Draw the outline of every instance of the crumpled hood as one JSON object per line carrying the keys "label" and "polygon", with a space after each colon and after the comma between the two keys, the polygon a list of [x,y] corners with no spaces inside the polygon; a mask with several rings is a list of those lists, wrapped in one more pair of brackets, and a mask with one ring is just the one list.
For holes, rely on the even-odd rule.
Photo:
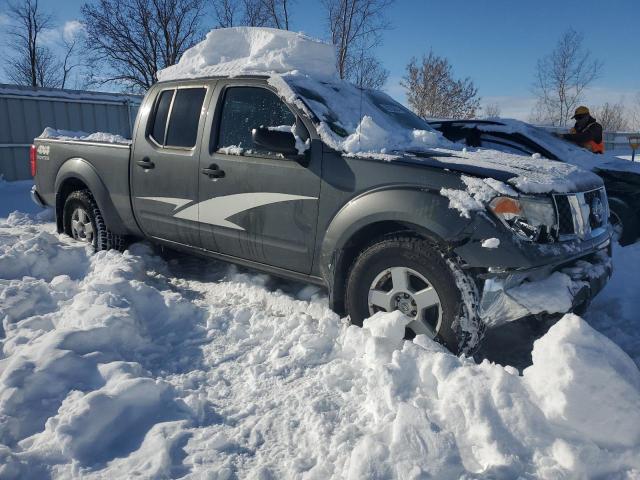
{"label": "crumpled hood", "polygon": [[525,157],[487,149],[462,149],[461,151],[444,149],[435,149],[428,154],[419,154],[404,156],[402,160],[428,165],[433,167],[447,169],[483,178],[493,178],[513,187],[522,193],[533,194],[579,192],[601,187],[604,183],[596,174],[567,163],[548,160],[538,157]]}

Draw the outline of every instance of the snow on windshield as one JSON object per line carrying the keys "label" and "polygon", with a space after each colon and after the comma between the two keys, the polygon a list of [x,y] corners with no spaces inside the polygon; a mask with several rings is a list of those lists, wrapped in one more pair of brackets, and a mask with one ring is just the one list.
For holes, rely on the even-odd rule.
{"label": "snow on windshield", "polygon": [[440,146],[451,146],[440,133],[435,131],[423,120],[383,92],[359,88],[347,81],[336,79],[324,81],[298,74],[281,75],[269,78],[269,83],[291,102],[296,103],[304,109],[310,111],[317,120],[317,129],[324,142],[333,148],[350,153],[391,153],[398,150],[424,150]]}
{"label": "snow on windshield", "polygon": [[178,63],[158,72],[158,79],[162,81],[213,76],[235,76],[245,74],[261,74],[284,73],[295,71],[304,73],[316,77],[335,77],[335,52],[332,45],[318,41],[299,33],[269,28],[235,27],[211,30],[204,40],[185,52]]}

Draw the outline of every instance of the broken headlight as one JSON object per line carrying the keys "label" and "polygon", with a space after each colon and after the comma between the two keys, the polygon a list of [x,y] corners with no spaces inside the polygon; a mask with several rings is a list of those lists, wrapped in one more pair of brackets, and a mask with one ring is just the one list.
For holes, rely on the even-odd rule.
{"label": "broken headlight", "polygon": [[504,196],[500,196],[493,199],[489,204],[489,209],[511,230],[519,237],[531,241],[549,243],[554,241],[554,230],[557,222],[555,208],[550,198],[524,197],[516,198]]}

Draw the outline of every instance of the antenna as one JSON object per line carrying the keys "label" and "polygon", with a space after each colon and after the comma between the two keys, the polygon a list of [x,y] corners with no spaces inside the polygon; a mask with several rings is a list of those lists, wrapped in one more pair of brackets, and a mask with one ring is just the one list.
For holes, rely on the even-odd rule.
{"label": "antenna", "polygon": [[[363,96],[363,92],[362,79],[363,81],[362,73],[361,69],[359,77],[359,83],[358,87],[360,91],[360,100],[359,111],[360,123],[358,131],[358,147],[360,150],[360,138],[362,127],[362,123],[363,119],[362,114]],[[361,49],[360,56],[360,68],[362,68],[363,64],[364,49]]]}

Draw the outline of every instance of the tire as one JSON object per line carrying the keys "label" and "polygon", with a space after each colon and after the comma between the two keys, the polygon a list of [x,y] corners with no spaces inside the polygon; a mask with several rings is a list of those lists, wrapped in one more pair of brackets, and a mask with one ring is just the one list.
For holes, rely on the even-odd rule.
{"label": "tire", "polygon": [[105,223],[102,215],[94,199],[89,190],[79,190],[71,193],[66,199],[63,210],[63,225],[65,233],[76,240],[87,243],[92,245],[95,251],[115,249],[121,251],[125,249],[125,239],[122,235],[115,234],[108,229]]}
{"label": "tire", "polygon": [[610,221],[614,229],[614,235],[617,235],[617,241],[621,246],[625,246],[634,242],[640,234],[640,227],[638,219],[633,210],[629,207],[627,203],[620,199],[615,197],[609,198],[610,217]]}
{"label": "tire", "polygon": [[[459,267],[454,259],[446,256],[436,245],[423,239],[405,235],[396,235],[383,238],[367,248],[356,258],[349,271],[346,282],[345,304],[352,323],[361,327],[364,320],[378,311],[400,310],[414,319],[407,329],[407,339],[418,333],[425,333],[456,354],[471,354],[484,334],[484,326],[477,315],[478,296],[475,284]],[[400,280],[395,282],[396,273]],[[396,294],[396,290],[406,292]],[[397,283],[401,288],[394,288]],[[435,298],[437,305],[432,305]],[[378,304],[386,304],[382,308]],[[401,285],[404,280],[407,285]]]}

